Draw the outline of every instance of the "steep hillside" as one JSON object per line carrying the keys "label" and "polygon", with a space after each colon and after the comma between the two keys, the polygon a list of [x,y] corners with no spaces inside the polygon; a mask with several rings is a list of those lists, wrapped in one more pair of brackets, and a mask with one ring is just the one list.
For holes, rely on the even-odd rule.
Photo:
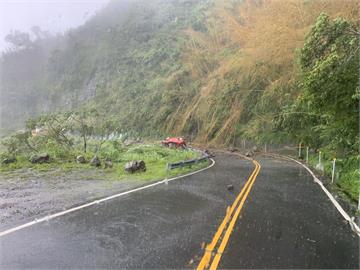
{"label": "steep hillside", "polygon": [[[70,31],[66,36],[57,38],[57,46],[51,46],[51,52],[42,53],[40,58],[33,48],[16,50],[5,55],[2,62],[2,100],[1,125],[3,129],[19,127],[30,116],[44,112],[60,110],[77,110],[85,104],[103,112],[119,124],[119,129],[132,130],[144,135],[153,136],[168,134],[183,134],[202,142],[217,144],[231,144],[243,138],[272,143],[295,139],[305,140],[296,136],[296,130],[286,129],[290,125],[286,115],[303,93],[303,75],[299,61],[306,36],[322,12],[330,15],[329,20],[340,17],[358,27],[358,1],[309,0],[267,1],[234,1],[200,0],[194,1],[138,0],[133,1],[114,1],[80,28]],[[24,72],[31,78],[8,71],[12,65],[21,66],[22,61],[35,65],[24,65]],[[355,91],[355,85],[348,85],[350,100]],[[356,115],[357,109],[348,113]]]}
{"label": "steep hillside", "polygon": [[[14,50],[3,55],[1,63],[1,127],[3,131],[20,128],[29,117],[40,113],[61,110],[72,110],[89,101],[99,108],[103,108],[110,115],[117,115],[120,124],[133,130],[144,131],[156,126],[151,119],[151,112],[158,110],[163,94],[166,90],[166,82],[169,75],[182,68],[181,54],[185,38],[181,31],[192,25],[196,28],[203,15],[202,10],[208,7],[208,1],[177,1],[155,0],[150,1],[138,0],[124,0],[122,1],[112,1],[107,7],[92,18],[83,26],[73,30],[62,37],[40,37],[34,41],[28,40],[28,47],[14,43]],[[41,44],[46,44],[57,38],[57,45],[45,47]],[[16,38],[27,34],[17,33]]]}
{"label": "steep hillside", "polygon": [[[64,133],[71,130],[73,134],[82,135],[85,153],[89,135],[100,138],[99,150],[105,136],[118,132],[155,138],[170,135],[183,135],[198,142],[213,145],[239,145],[244,138],[259,143],[301,143],[314,150],[309,162],[316,166],[318,150],[322,151],[327,162],[324,174],[331,174],[332,165],[329,160],[336,156],[340,180],[336,184],[356,201],[359,191],[359,69],[360,35],[359,2],[355,0],[226,0],[123,0],[113,2],[82,26],[62,36],[53,36],[36,27],[32,29],[32,38],[26,33],[13,32],[7,38],[14,48],[1,57],[1,96],[0,133],[6,134],[22,127],[28,118],[44,113],[49,115],[38,122],[33,120],[27,123],[29,128],[49,122],[57,143],[71,146]],[[28,150],[34,151],[28,140],[31,135],[29,131],[15,136],[6,143],[12,154],[17,153],[16,143],[21,141]]]}
{"label": "steep hillside", "polygon": [[[288,133],[278,126],[278,120],[286,106],[293,104],[302,92],[300,67],[297,63],[300,50],[303,46],[306,35],[315,23],[318,16],[323,12],[329,14],[331,18],[342,17],[352,21],[357,20],[358,9],[355,1],[244,1],[240,4],[223,4],[223,1],[218,1],[216,6],[210,10],[205,21],[207,31],[188,30],[187,34],[190,39],[184,52],[184,64],[190,71],[190,81],[200,81],[199,91],[195,98],[180,103],[176,111],[185,116],[177,120],[175,113],[167,126],[168,130],[195,132],[200,140],[218,143],[232,143],[234,139],[246,137],[260,141],[277,142],[288,138]],[[354,94],[356,83],[349,87]],[[353,116],[357,117],[355,109]]]}

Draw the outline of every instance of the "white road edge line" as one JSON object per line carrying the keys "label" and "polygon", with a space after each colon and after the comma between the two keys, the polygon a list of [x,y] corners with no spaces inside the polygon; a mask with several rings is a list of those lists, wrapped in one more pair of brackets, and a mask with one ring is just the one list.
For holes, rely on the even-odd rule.
{"label": "white road edge line", "polygon": [[196,174],[205,170],[209,169],[215,165],[215,160],[211,158],[209,159],[213,162],[207,167],[199,170],[183,175],[175,177],[168,179],[161,180],[157,182],[144,186],[120,193],[87,203],[79,206],[50,215],[35,220],[13,228],[0,232],[0,237],[4,236],[17,231],[31,226],[45,221],[48,221],[55,218],[87,207],[119,197],[132,193],[142,190],[150,188],[158,185],[172,181],[189,176]]}
{"label": "white road edge line", "polygon": [[277,155],[273,155],[273,156],[291,160],[292,161],[297,163],[301,165],[310,173],[314,180],[322,189],[336,208],[346,221],[348,221],[351,228],[360,238],[360,229],[356,223],[345,211],[332,195],[326,188],[321,181],[321,180],[318,179],[314,173],[309,167],[297,160],[287,156]]}

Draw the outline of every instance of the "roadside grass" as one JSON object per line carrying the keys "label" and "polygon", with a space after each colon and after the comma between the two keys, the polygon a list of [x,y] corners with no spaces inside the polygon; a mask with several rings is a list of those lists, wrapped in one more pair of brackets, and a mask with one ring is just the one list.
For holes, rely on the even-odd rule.
{"label": "roadside grass", "polygon": [[[194,165],[191,167],[186,167],[170,170],[167,169],[167,163],[171,163],[176,162],[193,159],[199,157],[199,153],[194,151],[179,149],[171,149],[156,145],[149,144],[147,145],[141,145],[129,148],[127,151],[123,152],[115,167],[105,172],[111,177],[116,177],[120,179],[152,180],[162,179],[176,176],[206,167],[208,163],[204,162]],[[146,164],[146,172],[143,172],[131,174],[125,172],[124,167],[125,163],[132,160],[143,160]],[[105,156],[106,152],[104,152]]]}
{"label": "roadside grass", "polygon": [[29,160],[30,156],[26,155],[20,155],[16,156],[17,161],[13,163],[7,164],[1,164],[0,169],[0,173],[3,172],[9,172],[24,169],[30,169],[41,172],[44,172],[56,169],[60,169],[63,171],[69,171],[75,169],[88,168],[92,168],[90,165],[86,164],[78,164],[75,159],[75,157],[73,161],[57,159],[52,158],[50,162],[49,163],[35,164],[31,163]]}
{"label": "roadside grass", "polygon": [[125,163],[121,163],[115,168],[116,172],[115,174],[121,179],[126,179],[147,180],[157,180],[162,179],[169,178],[181,175],[186,174],[192,171],[198,170],[207,166],[209,162],[202,162],[197,164],[190,167],[186,167],[169,170],[166,167],[167,162],[161,161],[151,161],[147,163],[147,169],[145,173],[139,173],[129,174],[124,172],[123,167]]}
{"label": "roadside grass", "polygon": [[[17,162],[8,164],[1,164],[0,169],[0,173],[21,173],[21,169],[29,169],[38,172],[45,172],[57,170],[64,173],[75,170],[91,170],[102,179],[111,180],[133,179],[136,180],[155,180],[173,177],[191,172],[207,166],[209,162],[202,162],[191,167],[187,167],[170,170],[167,169],[167,163],[177,162],[191,159],[199,157],[199,153],[195,151],[180,149],[170,149],[154,143],[144,144],[135,144],[128,146],[117,140],[106,141],[101,147],[100,151],[96,152],[99,143],[95,140],[89,141],[88,153],[84,154],[81,150],[81,145],[77,145],[74,149],[64,149],[57,146],[48,144],[46,148],[40,149],[44,152],[49,153],[51,159],[49,163],[33,164],[28,160],[32,153],[26,153],[16,156]],[[142,172],[130,174],[124,171],[124,167],[125,163],[134,160],[143,160],[146,164],[146,172]],[[88,163],[95,154],[95,152],[100,159],[103,165],[99,168],[95,168]],[[84,164],[78,164],[76,161],[76,155],[83,155],[88,162]],[[111,159],[113,163],[113,168],[104,168],[104,159]],[[1,158],[6,157],[3,154]]]}
{"label": "roadside grass", "polygon": [[[358,202],[359,197],[360,185],[360,172],[359,165],[360,155],[356,156],[351,156],[347,158],[340,158],[336,160],[336,164],[335,177],[332,187],[346,194],[346,196],[355,202]],[[309,165],[314,168],[323,175],[327,177],[331,182],[332,173],[332,169],[333,165],[332,160],[333,157],[329,155],[325,152],[326,153],[322,153],[322,163],[324,167],[324,171],[319,171],[316,167],[319,162],[319,157],[318,153],[309,153]]]}

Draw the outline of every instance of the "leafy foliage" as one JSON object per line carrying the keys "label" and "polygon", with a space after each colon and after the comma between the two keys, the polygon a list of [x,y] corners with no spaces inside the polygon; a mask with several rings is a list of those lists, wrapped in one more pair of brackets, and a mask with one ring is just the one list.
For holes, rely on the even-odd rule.
{"label": "leafy foliage", "polygon": [[[356,153],[358,149],[359,119],[359,98],[356,94],[359,80],[359,61],[358,57],[359,47],[359,28],[354,24],[343,19],[332,20],[325,14],[321,14],[313,28],[307,36],[304,46],[300,52],[301,84],[303,91],[289,113],[295,114],[297,118],[286,117],[291,132],[301,130],[299,138],[309,142],[308,136],[318,139],[317,144],[328,145],[337,150],[338,154],[344,155],[350,151]],[[297,110],[302,112],[297,114]],[[297,121],[298,126],[294,125]]]}

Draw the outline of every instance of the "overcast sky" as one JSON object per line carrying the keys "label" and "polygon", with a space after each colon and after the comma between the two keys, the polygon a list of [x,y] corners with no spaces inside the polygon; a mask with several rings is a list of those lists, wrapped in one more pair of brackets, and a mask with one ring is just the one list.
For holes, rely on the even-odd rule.
{"label": "overcast sky", "polygon": [[3,51],[7,45],[3,38],[12,30],[19,30],[28,32],[33,25],[39,26],[43,30],[48,30],[53,33],[64,32],[70,28],[78,26],[84,23],[89,17],[106,4],[110,0],[0,0],[0,51]]}

